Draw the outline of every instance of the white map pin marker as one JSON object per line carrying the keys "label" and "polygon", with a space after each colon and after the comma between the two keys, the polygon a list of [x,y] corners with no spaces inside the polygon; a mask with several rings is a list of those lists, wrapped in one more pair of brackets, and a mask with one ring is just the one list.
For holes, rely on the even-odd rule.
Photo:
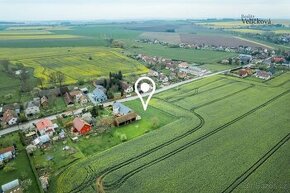
{"label": "white map pin marker", "polygon": [[[152,97],[156,89],[156,87],[155,83],[151,78],[147,77],[142,77],[138,79],[135,84],[135,91],[140,99],[141,100],[144,111],[146,111],[150,100]],[[140,88],[142,92],[146,94],[143,94],[143,96],[139,93],[138,86],[139,82],[143,80],[147,80],[151,82],[152,84],[152,91],[149,93],[147,93],[150,89],[150,85],[147,83],[146,82],[142,83],[141,82]],[[143,98],[141,98],[146,96],[148,96],[148,97],[145,103],[144,99]]]}

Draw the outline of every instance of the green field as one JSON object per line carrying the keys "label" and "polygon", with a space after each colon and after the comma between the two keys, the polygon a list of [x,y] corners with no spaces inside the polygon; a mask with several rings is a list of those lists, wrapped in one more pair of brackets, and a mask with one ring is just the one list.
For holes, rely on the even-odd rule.
{"label": "green field", "polygon": [[140,74],[145,73],[148,71],[146,67],[136,61],[121,54],[118,49],[99,48],[89,47],[74,48],[72,47],[67,47],[63,48],[18,48],[12,49],[6,48],[0,49],[0,58],[9,60],[13,63],[21,63],[28,67],[34,68],[34,76],[37,78],[42,78],[47,80],[50,73],[55,71],[59,71],[65,74],[66,78],[65,84],[75,83],[79,80],[87,80],[96,79],[104,76],[108,76],[109,72],[118,72],[120,69],[124,75],[132,73]]}
{"label": "green field", "polygon": [[71,47],[104,46],[108,46],[108,42],[106,40],[110,38],[122,40],[135,39],[141,32],[132,30],[128,30],[125,26],[117,24],[93,24],[95,25],[67,26],[25,26],[8,27],[6,28],[0,29],[0,47],[7,48],[29,48],[40,47],[44,48],[49,47]]}
{"label": "green field", "polygon": [[140,47],[142,48],[135,48],[137,49],[130,48],[131,52],[145,54],[153,56],[160,56],[171,59],[182,60],[195,63],[215,64],[219,61],[226,58],[232,57],[236,55],[235,53],[231,53],[223,52],[208,50],[194,50],[190,49],[170,48],[159,45],[155,45],[141,44]]}
{"label": "green field", "polygon": [[[242,192],[246,187],[248,192],[257,192],[256,184],[267,187],[267,182],[278,183],[275,192],[285,192],[283,187],[289,187],[288,173],[283,171],[288,171],[287,158],[278,152],[284,151],[289,142],[281,140],[290,133],[288,126],[290,122],[289,117],[290,109],[288,108],[290,99],[289,87],[285,87],[290,79],[288,74],[284,74],[264,83],[255,82],[237,78],[222,76],[216,76],[196,81],[156,95],[150,104],[153,107],[159,109],[175,116],[177,120],[159,128],[140,137],[101,153],[90,156],[74,164],[66,171],[56,179],[54,188],[50,191],[59,193],[66,192],[117,192],[179,192],[216,192],[229,191]],[[271,169],[281,171],[282,176],[277,172],[272,175],[280,176],[277,180],[270,177]],[[273,189],[263,188],[260,192],[272,192]],[[273,153],[268,158],[269,152],[273,147]],[[247,181],[236,180],[239,176]],[[249,177],[243,173],[248,171]],[[262,164],[257,166],[256,161]],[[75,174],[76,167],[79,172]],[[263,176],[262,180],[259,176]]]}

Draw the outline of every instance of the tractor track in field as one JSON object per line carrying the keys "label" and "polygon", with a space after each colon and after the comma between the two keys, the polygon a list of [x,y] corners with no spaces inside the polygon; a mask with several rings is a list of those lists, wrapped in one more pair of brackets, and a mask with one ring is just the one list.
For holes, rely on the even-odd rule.
{"label": "tractor track in field", "polygon": [[195,107],[191,107],[193,108],[190,110],[201,108],[203,107],[214,103],[225,99],[240,93],[247,90],[252,88],[256,86],[253,84],[251,84],[251,85],[245,88],[232,93],[222,97],[216,99],[200,105]]}
{"label": "tractor track in field", "polygon": [[[195,89],[199,89],[203,87],[207,86],[222,80],[231,80],[225,77],[221,77],[215,80],[213,80],[209,82],[207,82],[197,87],[192,88],[190,89],[186,89],[182,91],[184,92],[189,92]],[[170,97],[166,97],[161,99],[164,100],[168,102],[172,102],[173,101],[169,101]],[[238,81],[232,80],[236,82]],[[193,95],[196,93],[192,94]],[[177,100],[179,99],[174,99]],[[201,78],[200,80],[202,80]],[[188,84],[190,84],[189,82]],[[186,97],[185,95],[184,97]]]}
{"label": "tractor track in field", "polygon": [[133,163],[129,161],[129,162],[126,161],[111,167],[103,171],[99,177],[97,179],[97,189],[99,193],[105,193],[106,190],[112,190],[118,188],[128,179],[140,171],[166,159],[180,152],[197,143],[202,141],[235,123],[252,114],[262,108],[266,106],[283,96],[289,93],[290,89],[276,96],[262,104],[258,106],[227,123],[204,135],[194,140],[189,142],[170,152],[158,158],[144,164],[130,171],[123,175],[116,181],[112,183],[103,183],[104,178],[111,173],[121,168],[122,167],[131,163]]}
{"label": "tractor track in field", "polygon": [[247,170],[241,175],[225,189],[222,193],[229,193],[233,191],[236,188],[243,182],[253,173],[266,161],[277,151],[286,143],[290,140],[290,133],[287,135],[282,139],[273,147],[257,161]]}
{"label": "tractor track in field", "polygon": [[[231,81],[233,82],[230,82],[217,86],[213,88],[208,89],[203,91],[191,94],[184,96],[181,97],[176,99],[170,100],[167,102],[176,102],[181,100],[185,98],[182,97],[191,97],[195,95],[205,93],[209,91],[215,90],[216,89],[221,88],[225,86],[230,85],[234,83],[238,83],[235,81]],[[198,88],[194,88],[194,89],[198,89],[203,87],[196,87]]]}

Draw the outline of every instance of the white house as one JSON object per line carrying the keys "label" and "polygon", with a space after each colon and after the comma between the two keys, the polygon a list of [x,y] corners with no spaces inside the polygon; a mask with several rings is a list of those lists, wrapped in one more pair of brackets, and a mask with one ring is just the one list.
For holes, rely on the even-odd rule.
{"label": "white house", "polygon": [[29,101],[26,106],[26,109],[24,110],[26,118],[27,117],[32,116],[36,114],[40,113],[40,107],[39,109],[40,103],[40,98],[36,98],[32,101]]}
{"label": "white house", "polygon": [[134,91],[133,86],[132,86],[125,82],[121,82],[121,84],[123,91],[127,94],[132,93]]}

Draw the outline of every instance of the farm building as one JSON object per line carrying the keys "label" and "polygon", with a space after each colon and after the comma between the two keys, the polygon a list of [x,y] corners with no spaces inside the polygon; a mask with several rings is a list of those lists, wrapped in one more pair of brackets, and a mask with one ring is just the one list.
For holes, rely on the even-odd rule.
{"label": "farm building", "polygon": [[258,71],[257,71],[255,75],[256,77],[261,79],[266,80],[270,79],[272,77],[272,73],[270,72],[268,72],[260,70]]}
{"label": "farm building", "polygon": [[11,125],[15,125],[17,123],[18,119],[17,113],[13,110],[8,109],[4,112],[2,120],[5,124]]}
{"label": "farm building", "polygon": [[13,159],[15,156],[16,151],[15,150],[14,146],[11,146],[0,150],[0,162],[8,161],[9,160]]}
{"label": "farm building", "polygon": [[53,136],[54,133],[56,128],[58,128],[58,125],[57,124],[53,124],[50,119],[44,118],[46,119],[43,119],[39,121],[35,124],[36,130],[39,134],[40,135],[44,135],[48,134],[49,136]]}
{"label": "farm building", "polygon": [[20,185],[20,183],[18,179],[17,179],[15,180],[14,180],[1,186],[1,188],[3,192],[4,193],[23,193],[23,191]]}
{"label": "farm building", "polygon": [[119,117],[116,117],[114,121],[115,125],[119,127],[120,126],[128,124],[132,122],[136,121],[137,115],[136,113],[132,112],[131,112],[127,114]]}
{"label": "farm building", "polygon": [[91,130],[92,126],[91,125],[80,118],[78,117],[76,117],[73,121],[73,131],[76,132],[77,132],[82,135],[87,133]]}
{"label": "farm building", "polygon": [[116,116],[121,116],[126,115],[131,112],[133,112],[133,110],[119,102],[115,102],[113,105],[113,114]]}

